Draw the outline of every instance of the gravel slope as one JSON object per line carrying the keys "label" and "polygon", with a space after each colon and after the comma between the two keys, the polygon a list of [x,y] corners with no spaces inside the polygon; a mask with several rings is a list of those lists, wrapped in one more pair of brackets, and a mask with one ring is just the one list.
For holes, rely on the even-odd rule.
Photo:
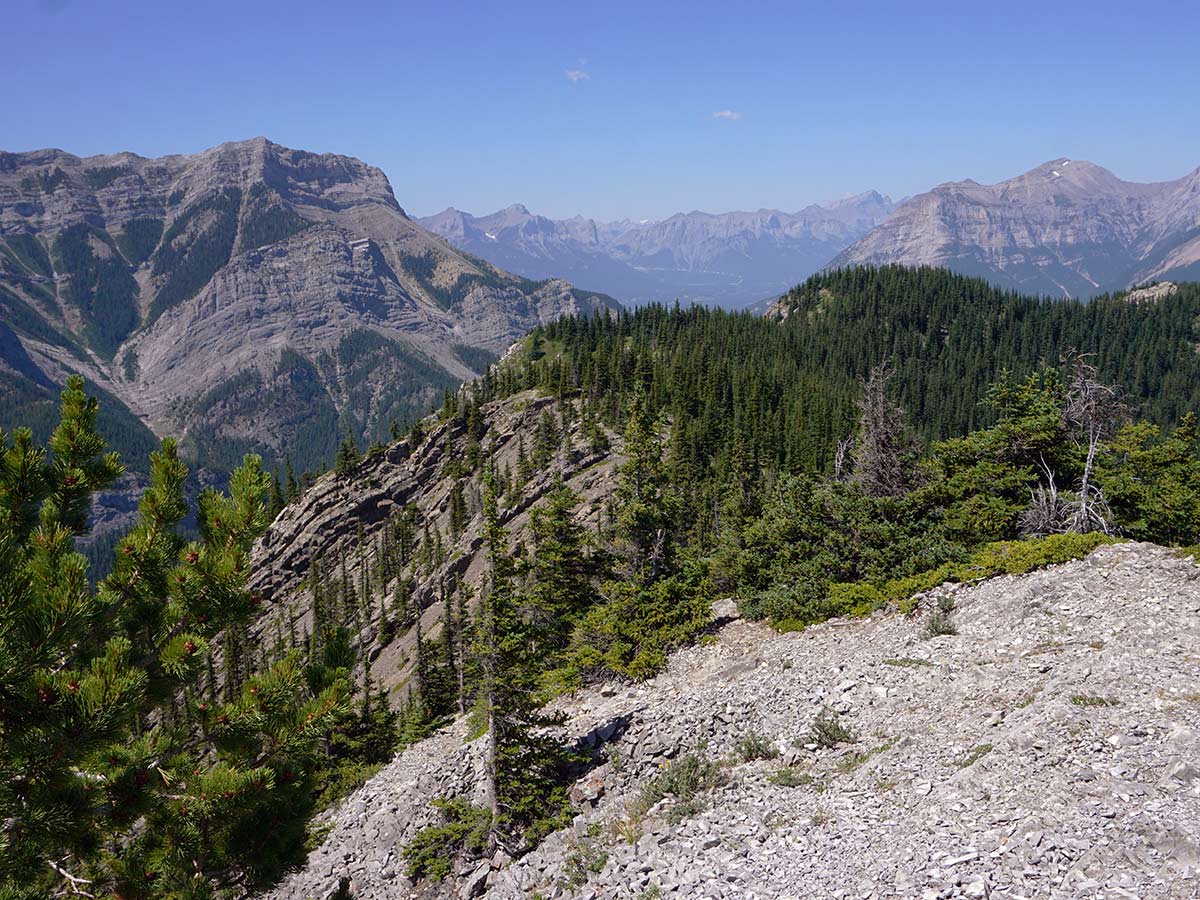
{"label": "gravel slope", "polygon": [[[928,638],[923,625],[932,597],[910,619],[889,611],[866,621],[826,623],[800,634],[778,635],[759,625],[732,620],[714,641],[676,653],[667,672],[642,686],[606,686],[564,701],[574,735],[588,735],[607,759],[575,786],[581,811],[573,828],[552,836],[535,852],[502,868],[481,864],[422,896],[552,897],[823,898],[1196,898],[1200,885],[1200,569],[1160,547],[1128,543],[1099,549],[1088,558],[1025,576],[1000,578],[955,590],[957,635]],[[401,846],[427,818],[430,796],[469,788],[477,757],[457,727],[410,749],[345,803],[325,844],[272,897],[325,897],[346,873],[358,899],[415,896],[398,860]],[[641,789],[672,757],[697,752],[723,762],[725,783],[703,794],[693,813],[674,824],[670,797],[643,812],[634,805]],[[822,750],[811,741],[811,722],[828,708],[857,736],[856,742]],[[739,762],[734,747],[750,731],[771,739],[779,758]],[[785,766],[805,785],[783,786],[770,780]]]}

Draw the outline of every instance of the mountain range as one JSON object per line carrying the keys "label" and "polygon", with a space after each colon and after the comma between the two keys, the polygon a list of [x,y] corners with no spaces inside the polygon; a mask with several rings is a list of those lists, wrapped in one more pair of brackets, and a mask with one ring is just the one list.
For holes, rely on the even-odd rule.
{"label": "mountain range", "polygon": [[882,223],[832,260],[831,266],[898,264],[944,266],[961,273],[983,277],[999,286],[1047,296],[1089,297],[1160,279],[1186,280],[1200,277],[1200,168],[1174,181],[1146,184],[1123,181],[1109,171],[1090,162],[1059,158],[1014,178],[989,186],[970,180],[946,183],[901,203]]}
{"label": "mountain range", "polygon": [[260,138],[186,155],[149,159],[126,153],[82,159],[59,150],[0,154],[0,370],[5,389],[3,422],[51,400],[69,370],[82,373],[154,433],[183,435],[202,461],[221,468],[253,449],[275,459],[290,455],[298,467],[327,465],[341,433],[369,441],[426,412],[442,392],[478,374],[519,335],[564,313],[617,308],[612,299],[576,290],[562,280],[529,281],[459,251],[408,218],[382,171],[351,158],[290,150]]}
{"label": "mountain range", "polygon": [[529,278],[560,277],[631,303],[685,301],[740,308],[779,294],[822,267],[835,255],[884,220],[894,207],[890,199],[871,190],[849,198],[788,213],[774,209],[716,214],[697,211],[677,214],[661,221],[599,222],[579,216],[557,220],[535,214],[518,204],[483,217],[452,209],[416,221],[461,249]]}

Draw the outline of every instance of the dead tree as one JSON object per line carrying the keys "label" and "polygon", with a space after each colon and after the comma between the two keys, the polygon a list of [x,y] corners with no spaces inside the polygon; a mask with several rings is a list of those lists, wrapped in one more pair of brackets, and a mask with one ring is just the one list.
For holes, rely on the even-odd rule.
{"label": "dead tree", "polygon": [[853,460],[853,479],[868,495],[876,497],[901,496],[913,488],[916,482],[920,443],[910,429],[905,411],[887,396],[887,387],[895,372],[886,361],[874,367],[867,378],[862,381],[862,392],[857,404],[860,413],[858,431],[850,452]]}
{"label": "dead tree", "polygon": [[834,460],[834,482],[842,482],[847,480],[851,453],[855,444],[854,436],[851,435],[837,442]]}
{"label": "dead tree", "polygon": [[1032,489],[1030,506],[1020,514],[1019,523],[1021,533],[1026,536],[1041,536],[1054,533],[1084,533],[1096,531],[1109,534],[1112,529],[1112,515],[1103,491],[1093,480],[1097,455],[1103,443],[1123,421],[1128,411],[1116,388],[1101,382],[1089,356],[1070,351],[1063,356],[1062,364],[1068,380],[1062,415],[1064,423],[1085,451],[1083,470],[1074,494],[1060,494],[1056,485],[1055,473],[1044,457],[1040,459],[1043,483]]}
{"label": "dead tree", "polygon": [[1103,441],[1109,438],[1126,416],[1128,411],[1116,388],[1101,382],[1089,356],[1071,353],[1065,360],[1069,373],[1069,381],[1064,419],[1075,431],[1086,450],[1083,472],[1078,485],[1078,498],[1074,503],[1070,530],[1083,532],[1096,530],[1108,533],[1111,529],[1112,516],[1102,491],[1093,481],[1096,456]]}

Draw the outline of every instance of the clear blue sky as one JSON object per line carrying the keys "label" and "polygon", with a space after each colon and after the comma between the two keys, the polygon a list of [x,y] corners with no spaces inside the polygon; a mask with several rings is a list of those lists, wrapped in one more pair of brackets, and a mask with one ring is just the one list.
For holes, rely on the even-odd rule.
{"label": "clear blue sky", "polygon": [[660,217],[679,210],[790,209],[874,187],[897,198],[951,179],[999,180],[1059,156],[1090,159],[1133,181],[1176,178],[1200,165],[1200,2],[863,2],[572,3],[330,2],[29,0],[9,3],[3,17],[5,85],[0,148],[18,151],[54,145],[81,155],[128,149],[152,157],[262,134],[291,147],[351,154],[384,169],[408,212],[427,215],[451,204],[481,214],[516,201],[553,216]]}

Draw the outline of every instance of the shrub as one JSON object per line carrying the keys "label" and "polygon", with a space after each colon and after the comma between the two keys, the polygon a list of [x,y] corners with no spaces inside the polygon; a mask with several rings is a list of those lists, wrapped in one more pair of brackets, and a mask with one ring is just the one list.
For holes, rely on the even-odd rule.
{"label": "shrub", "polygon": [[383,767],[382,763],[345,760],[327,770],[320,772],[315,808],[326,810],[364,784]]}
{"label": "shrub", "polygon": [[855,733],[841,722],[837,714],[831,710],[825,709],[814,719],[811,729],[812,741],[822,748],[829,749],[843,743],[854,743],[857,739]]}
{"label": "shrub", "polygon": [[1116,706],[1120,705],[1120,701],[1116,699],[1092,695],[1085,695],[1077,694],[1070,697],[1070,702],[1074,705],[1082,707],[1097,707]]}
{"label": "shrub", "polygon": [[608,859],[608,853],[599,847],[590,839],[584,839],[573,846],[566,858],[564,865],[564,873],[561,880],[563,885],[568,888],[577,888],[583,886],[591,875],[602,871]]}
{"label": "shrub", "polygon": [[972,765],[988,754],[993,748],[992,744],[986,743],[975,746],[959,763],[959,768],[966,768]]}
{"label": "shrub", "polygon": [[897,602],[905,613],[913,612],[915,605],[908,602],[913,597],[948,582],[969,582],[1004,574],[1017,575],[1084,557],[1099,547],[1117,542],[1116,538],[1098,533],[1078,534],[1071,533],[985,544],[971,554],[965,562],[946,563],[936,568],[910,576],[885,582],[881,590],[886,602]]}
{"label": "shrub", "polygon": [[1077,533],[1051,535],[1041,538],[998,542],[986,545],[972,556],[969,562],[962,567],[965,571],[960,579],[988,577],[1001,574],[1019,575],[1041,568],[1082,558],[1101,546],[1117,542],[1115,538],[1099,533],[1078,534]]}
{"label": "shrub", "polygon": [[424,878],[439,881],[452,871],[454,860],[461,855],[477,858],[486,851],[491,821],[490,811],[473,805],[464,798],[435,800],[434,805],[441,813],[443,824],[422,829],[403,852],[407,865],[407,875],[415,881]]}
{"label": "shrub", "polygon": [[931,613],[926,626],[928,637],[955,635],[959,632],[952,619],[952,613],[954,609],[954,599],[948,595],[944,595],[938,598],[937,607]]}
{"label": "shrub", "polygon": [[643,786],[635,806],[635,813],[643,814],[664,798],[670,797],[674,799],[682,817],[696,813],[703,809],[702,802],[697,806],[700,795],[724,782],[725,774],[719,763],[695,753],[690,753],[664,765],[656,777]]}
{"label": "shrub", "polygon": [[887,598],[879,588],[872,584],[860,583],[834,583],[829,586],[827,602],[831,615],[858,617],[868,616],[875,610],[886,606]]}
{"label": "shrub", "polygon": [[866,750],[849,753],[837,760],[836,766],[838,770],[844,774],[850,773],[875,756],[886,751],[896,744],[894,739]]}
{"label": "shrub", "polygon": [[788,766],[780,769],[768,778],[774,784],[786,787],[808,786],[814,782],[814,776],[795,767]]}
{"label": "shrub", "polygon": [[778,757],[778,750],[770,739],[756,732],[749,732],[736,746],[735,751],[738,757],[744,762],[772,759]]}

